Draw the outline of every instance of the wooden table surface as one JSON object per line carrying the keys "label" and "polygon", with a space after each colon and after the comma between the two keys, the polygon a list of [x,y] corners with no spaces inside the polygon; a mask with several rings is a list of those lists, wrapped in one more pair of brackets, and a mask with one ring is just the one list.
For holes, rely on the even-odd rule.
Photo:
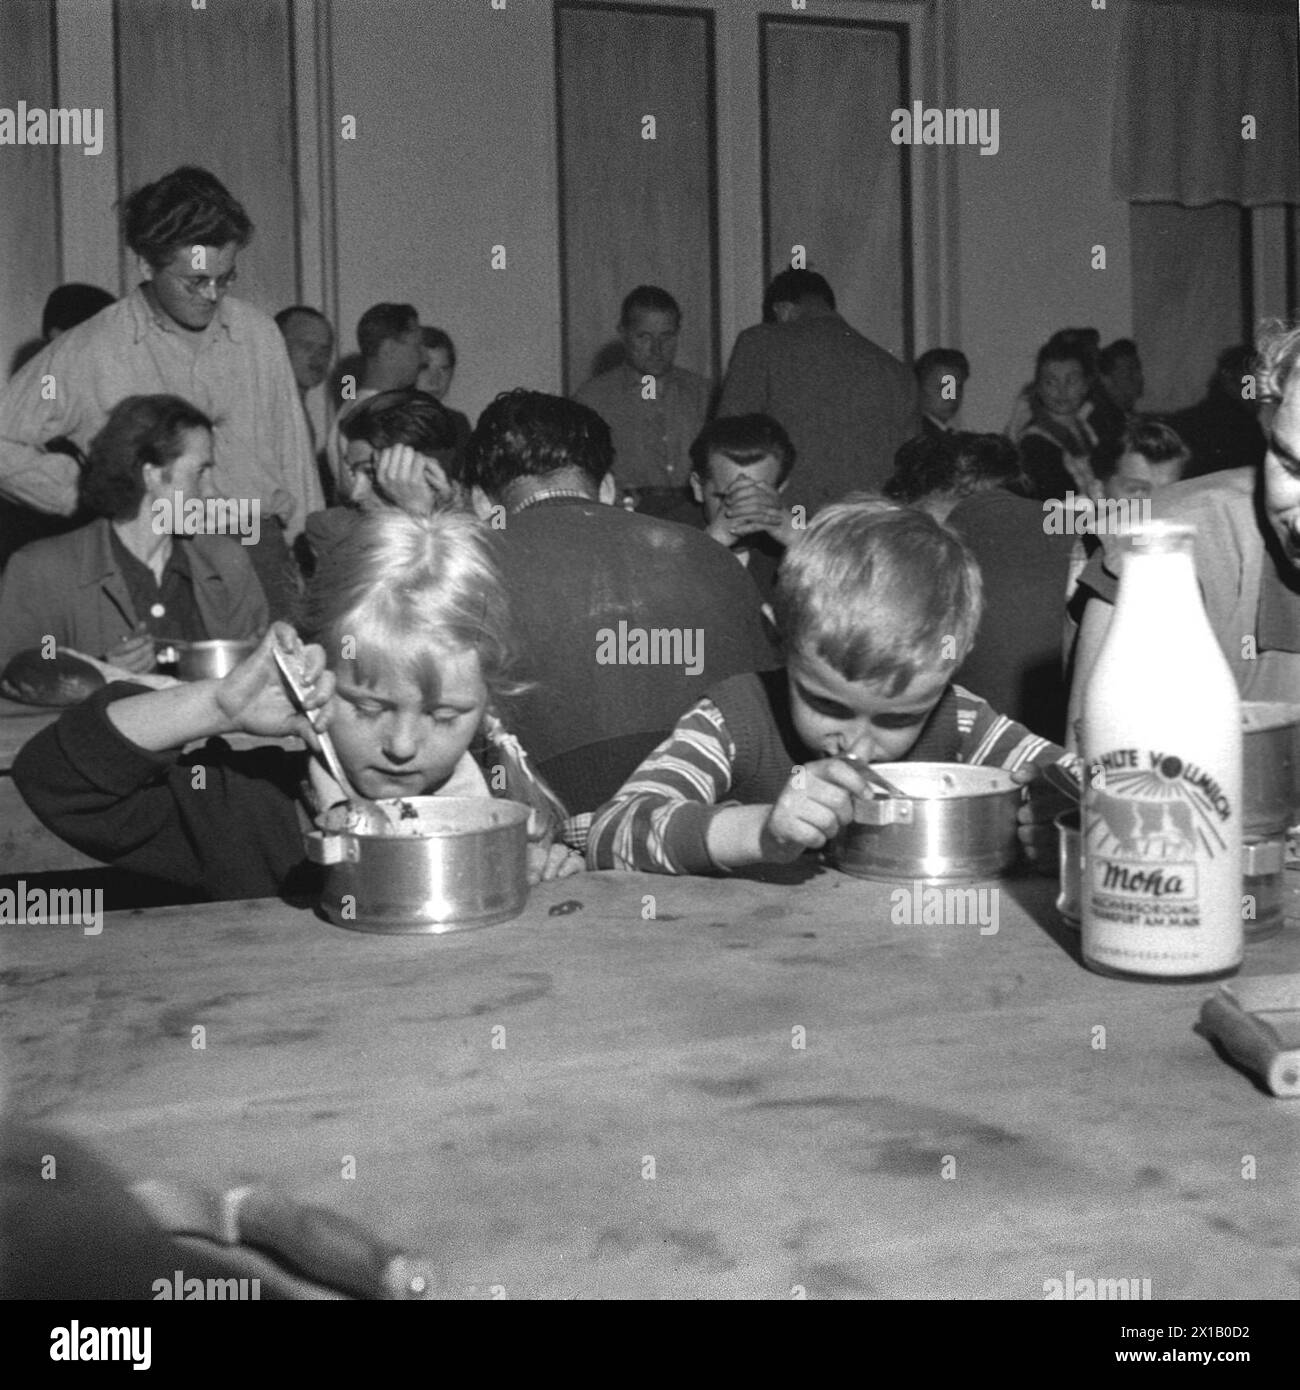
{"label": "wooden table surface", "polygon": [[0,697],[0,774],[7,774],[10,770],[16,754],[26,741],[41,729],[59,717],[61,710],[29,706]]}
{"label": "wooden table surface", "polygon": [[77,870],[96,867],[99,862],[70,847],[44,828],[27,807],[14,785],[11,772],[13,762],[20,748],[40,730],[56,720],[62,711],[28,706],[0,697],[0,875]]}
{"label": "wooden table surface", "polygon": [[[394,1241],[431,1252],[443,1296],[570,1297],[792,1297],[1042,1298],[1048,1279],[1150,1278],[1153,1298],[1295,1298],[1300,1277],[1300,1104],[1271,1099],[1193,1029],[1209,985],[1145,985],[1098,978],[1077,964],[1077,942],[1054,918],[1052,881],[1025,878],[1000,884],[996,935],[969,925],[893,925],[889,888],[822,870],[800,885],[601,874],[538,887],[518,920],[444,938],[352,934],[272,899],[109,916],[99,937],[73,926],[0,929],[6,990],[1,1014],[10,1106],[88,1142],[127,1175],[228,1184],[262,1179],[359,1218]],[[1300,932],[1249,947],[1246,974],[1300,969]],[[550,916],[567,899],[583,910]]]}

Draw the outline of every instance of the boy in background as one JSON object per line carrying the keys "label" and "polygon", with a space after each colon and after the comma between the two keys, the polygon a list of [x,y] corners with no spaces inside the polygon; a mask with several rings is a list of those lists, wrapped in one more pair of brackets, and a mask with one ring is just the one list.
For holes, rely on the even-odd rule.
{"label": "boy in background", "polygon": [[921,432],[925,435],[948,433],[956,428],[954,421],[961,409],[965,384],[970,375],[969,360],[960,350],[940,347],[928,350],[915,361],[913,369],[917,381],[921,414]]}
{"label": "boy in background", "polygon": [[781,505],[780,497],[794,465],[795,451],[786,431],[777,421],[763,414],[716,418],[701,431],[691,446],[691,493],[703,509],[707,534],[730,550],[748,570],[767,603],[773,598],[777,570],[793,533],[791,513]]}
{"label": "boy in background", "polygon": [[777,585],[776,611],[787,654],[786,668],[724,680],[680,718],[675,729],[593,819],[587,850],[589,867],[699,874],[794,859],[807,850],[821,848],[853,819],[853,800],[868,785],[852,762],[934,761],[1006,767],[1032,794],[1021,810],[1021,838],[1031,858],[1048,865],[1056,845],[1050,818],[1068,804],[1062,790],[1078,795],[1078,760],[951,682],[973,642],[983,604],[978,566],[959,537],[922,512],[873,501],[851,501],[826,508],[790,548]]}

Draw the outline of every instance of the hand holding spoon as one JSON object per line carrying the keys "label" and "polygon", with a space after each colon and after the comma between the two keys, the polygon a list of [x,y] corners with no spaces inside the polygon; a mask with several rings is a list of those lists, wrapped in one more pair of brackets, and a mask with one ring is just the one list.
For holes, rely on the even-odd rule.
{"label": "hand holding spoon", "polygon": [[[277,645],[272,651],[276,664],[297,708],[305,716],[315,732],[328,771],[343,792],[350,792],[350,785],[327,730],[318,726],[317,711],[307,709],[305,692],[286,654]],[[324,828],[331,830],[348,830],[364,834],[388,834],[389,821],[380,808],[350,796],[345,806],[330,809],[325,814],[333,819]]]}

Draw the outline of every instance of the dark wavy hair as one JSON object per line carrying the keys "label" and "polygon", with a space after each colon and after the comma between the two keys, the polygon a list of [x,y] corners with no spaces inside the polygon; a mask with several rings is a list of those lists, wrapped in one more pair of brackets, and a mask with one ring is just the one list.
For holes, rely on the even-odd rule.
{"label": "dark wavy hair", "polygon": [[455,425],[450,412],[428,393],[409,388],[386,391],[364,400],[344,417],[339,426],[340,432],[347,441],[365,441],[377,452],[397,444],[406,444],[421,454],[435,458],[446,467],[454,455],[456,443]]}
{"label": "dark wavy hair", "polygon": [[1020,478],[1021,467],[1018,449],[1005,436],[986,433],[958,432],[952,433],[919,435],[907,441],[896,450],[894,473],[881,489],[885,496],[904,505],[911,505],[935,494],[952,494],[962,498],[984,487],[1014,485]]}
{"label": "dark wavy hair", "polygon": [[232,242],[242,249],[252,238],[254,227],[243,207],[211,172],[195,166],[183,166],[132,193],[122,204],[122,230],[127,246],[156,269],[166,266],[180,248],[195,246],[223,246]]}
{"label": "dark wavy hair", "polygon": [[81,501],[86,508],[108,519],[122,521],[136,517],[145,494],[142,472],[144,464],[166,467],[184,451],[184,434],[195,429],[213,430],[212,418],[186,400],[171,394],[129,396],[119,402],[89,446],[87,462],[80,486]]}
{"label": "dark wavy hair", "polygon": [[601,416],[583,404],[561,397],[519,388],[499,395],[481,415],[468,443],[465,462],[465,482],[480,487],[489,497],[498,498],[509,484],[522,477],[544,477],[565,468],[579,468],[596,488],[614,463],[614,448],[609,427]]}
{"label": "dark wavy hair", "polygon": [[1049,362],[1075,361],[1079,363],[1090,382],[1096,377],[1100,352],[1098,331],[1091,328],[1065,328],[1054,333],[1037,353],[1035,368],[1035,382],[1044,365]]}
{"label": "dark wavy hair", "polygon": [[419,327],[418,310],[411,304],[382,302],[369,307],[359,319],[356,332],[360,351],[365,358],[373,359],[384,342],[400,338]]}
{"label": "dark wavy hair", "polygon": [[67,331],[92,317],[116,301],[113,295],[100,287],[80,282],[71,282],[59,286],[47,296],[42,318],[41,335],[47,342],[54,333]]}
{"label": "dark wavy hair", "polygon": [[765,291],[763,301],[763,322],[776,322],[775,305],[782,302],[797,304],[805,300],[820,301],[833,310],[837,305],[832,288],[825,277],[816,272],[803,269],[787,269],[774,276]]}
{"label": "dark wavy hair", "polygon": [[752,464],[769,455],[775,456],[779,463],[777,486],[788,478],[795,461],[795,449],[787,433],[780,423],[767,414],[754,414],[720,417],[707,424],[690,446],[692,472],[703,480],[707,479],[709,458],[713,453],[720,453],[740,466]]}

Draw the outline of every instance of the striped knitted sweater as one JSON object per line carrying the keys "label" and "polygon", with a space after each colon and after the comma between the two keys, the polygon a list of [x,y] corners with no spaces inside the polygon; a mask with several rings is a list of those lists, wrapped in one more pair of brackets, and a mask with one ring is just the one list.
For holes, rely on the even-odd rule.
{"label": "striped knitted sweater", "polygon": [[[794,729],[785,670],[732,677],[720,684],[681,717],[671,735],[645,760],[614,797],[594,814],[587,843],[588,868],[688,874],[718,872],[706,848],[709,821],[726,805],[774,803],[790,779],[794,766],[825,756],[804,748]],[[986,701],[958,686],[947,687],[905,760],[956,762],[997,766],[1012,770],[1026,766],[1055,769],[1054,780],[1078,784],[1078,760],[1062,748],[993,710]]]}

